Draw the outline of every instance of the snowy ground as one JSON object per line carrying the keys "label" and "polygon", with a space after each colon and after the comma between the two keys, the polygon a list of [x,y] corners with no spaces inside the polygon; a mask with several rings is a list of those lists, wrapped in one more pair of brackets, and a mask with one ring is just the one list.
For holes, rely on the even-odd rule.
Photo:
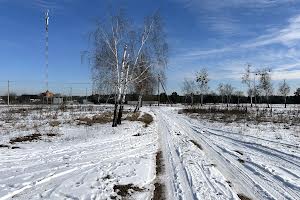
{"label": "snowy ground", "polygon": [[[0,148],[0,200],[11,199],[113,199],[122,199],[128,193],[132,193],[129,198],[136,199],[150,199],[154,189],[153,182],[155,178],[155,156],[157,149],[157,134],[153,124],[144,129],[144,124],[140,122],[130,122],[126,121],[120,126],[116,128],[112,128],[110,123],[102,125],[96,124],[92,126],[78,125],[70,123],[62,124],[54,128],[58,135],[50,137],[42,133],[41,140],[11,144],[7,141],[10,139],[19,135],[26,135],[34,131],[32,127],[35,123],[28,120],[36,121],[34,115],[29,114],[26,118],[28,130],[16,130],[11,127],[6,123],[3,123],[1,127],[1,142],[10,146],[9,148]],[[40,120],[39,131],[45,130],[49,127],[46,120]],[[25,122],[21,119],[14,125],[10,126],[18,127]],[[61,118],[71,119],[70,113],[61,113],[66,116]],[[76,115],[83,115],[84,111],[79,111]],[[13,149],[11,147],[19,147]]]}
{"label": "snowy ground", "polygon": [[[80,124],[75,120],[81,117],[90,117],[98,113],[104,113],[111,109],[104,106],[100,107],[87,107],[59,113],[54,107],[51,111],[46,111],[37,109],[29,113],[19,112],[8,113],[7,108],[0,108],[1,119],[0,124],[0,158],[0,200],[11,199],[130,199],[150,199],[159,191],[164,194],[156,195],[166,199],[174,200],[207,199],[279,199],[300,199],[300,139],[299,126],[291,126],[287,129],[284,125],[268,123],[255,124],[247,123],[230,123],[214,122],[195,117],[191,118],[184,114],[178,114],[179,107],[145,107],[142,111],[152,114],[155,120],[147,127],[141,122],[135,122],[124,120],[122,125],[112,129],[110,124],[96,124],[90,125]],[[35,141],[10,143],[14,138],[39,132],[39,138]],[[162,151],[163,160],[159,163],[156,156],[158,151]],[[53,123],[59,120],[59,124]]]}
{"label": "snowy ground", "polygon": [[[155,110],[155,112],[159,119],[159,128],[162,134],[162,144],[165,154],[165,159],[167,162],[167,170],[166,174],[169,191],[169,199],[238,199],[247,197],[253,199],[300,199],[300,161],[299,138],[300,134],[294,129],[283,129],[278,125],[268,126],[265,124],[261,126],[245,124],[233,124],[215,123],[207,121],[192,119],[184,115],[178,115],[177,109],[169,108]],[[280,139],[276,136],[281,135]]]}

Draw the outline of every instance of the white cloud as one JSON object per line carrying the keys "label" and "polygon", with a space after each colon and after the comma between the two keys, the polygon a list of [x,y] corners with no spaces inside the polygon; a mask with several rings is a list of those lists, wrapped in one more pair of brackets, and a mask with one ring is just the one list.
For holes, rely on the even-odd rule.
{"label": "white cloud", "polygon": [[282,28],[277,30],[273,30],[273,32],[268,34],[263,35],[257,38],[253,41],[246,44],[242,45],[244,48],[251,47],[256,47],[269,45],[274,44],[280,44],[288,46],[293,46],[297,44],[297,43],[300,39],[300,15],[296,15],[288,20],[288,25]]}

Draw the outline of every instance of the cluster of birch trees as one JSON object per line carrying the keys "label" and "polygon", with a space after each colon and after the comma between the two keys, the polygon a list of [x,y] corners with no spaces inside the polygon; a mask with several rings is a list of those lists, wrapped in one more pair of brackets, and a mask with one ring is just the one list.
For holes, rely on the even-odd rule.
{"label": "cluster of birch trees", "polygon": [[[162,20],[158,11],[152,15],[145,17],[143,26],[139,26],[129,20],[124,11],[120,10],[115,14],[111,14],[105,21],[98,22],[95,29],[90,36],[93,46],[92,50],[89,52],[92,60],[92,79],[99,92],[110,94],[115,94],[114,98],[115,100],[114,114],[112,126],[114,127],[121,123],[124,102],[128,92],[133,91],[139,94],[140,102],[143,94],[152,93],[157,83],[156,78],[159,74],[163,80],[167,63],[168,45],[166,42]],[[141,103],[137,103],[137,111],[140,104]]]}
{"label": "cluster of birch trees", "polygon": [[[253,105],[253,97],[256,104],[258,98],[265,98],[267,103],[267,107],[271,106],[270,105],[269,99],[271,95],[274,95],[274,89],[271,76],[271,69],[265,68],[258,70],[252,71],[252,65],[247,65],[243,74],[242,73],[241,82],[247,87],[247,94],[250,99],[251,108]],[[214,94],[214,92],[209,90],[208,82],[209,84],[208,72],[204,67],[200,71],[195,74],[195,78],[191,80],[185,78],[182,85],[182,91],[185,96],[191,98],[191,104],[194,105],[194,98],[195,94],[200,96],[200,105],[203,106],[203,96],[207,94]],[[230,102],[233,95],[237,97],[239,105],[240,99],[244,95],[243,91],[237,90],[229,83],[218,83],[217,91],[222,100],[222,104],[226,102],[227,108]],[[278,95],[282,96],[284,100],[285,107],[286,107],[287,97],[290,92],[290,87],[285,79],[279,84],[278,91]]]}

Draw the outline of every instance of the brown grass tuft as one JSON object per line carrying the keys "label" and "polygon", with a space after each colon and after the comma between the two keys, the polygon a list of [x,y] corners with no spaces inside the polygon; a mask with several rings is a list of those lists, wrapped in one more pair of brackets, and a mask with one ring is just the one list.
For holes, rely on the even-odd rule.
{"label": "brown grass tuft", "polygon": [[135,192],[140,192],[144,190],[145,189],[132,185],[134,184],[128,184],[124,185],[114,185],[114,187],[113,188],[116,193],[120,196],[124,197],[129,196],[132,192],[137,191]]}
{"label": "brown grass tuft", "polygon": [[153,200],[164,200],[166,199],[165,194],[165,189],[166,191],[165,185],[164,185],[160,183],[156,183],[154,184],[155,188],[153,198]]}
{"label": "brown grass tuft", "polygon": [[9,143],[12,144],[23,142],[30,142],[38,140],[40,140],[42,135],[38,133],[34,133],[34,134],[23,136],[21,136],[10,139]]}
{"label": "brown grass tuft", "polygon": [[60,122],[58,121],[50,121],[49,124],[51,127],[55,127],[60,125]]}

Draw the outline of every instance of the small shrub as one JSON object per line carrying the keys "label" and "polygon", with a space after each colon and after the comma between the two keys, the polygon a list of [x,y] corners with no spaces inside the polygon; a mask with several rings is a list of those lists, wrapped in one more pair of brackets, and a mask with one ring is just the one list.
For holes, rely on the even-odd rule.
{"label": "small shrub", "polygon": [[133,112],[135,113],[131,113],[127,115],[125,119],[129,121],[138,121],[139,115],[140,117],[140,112]]}
{"label": "small shrub", "polygon": [[78,118],[79,123],[78,123],[79,125],[83,124],[91,126],[92,125],[96,123],[103,124],[108,123],[112,121],[112,113],[102,113],[104,114],[95,115],[91,118],[87,117],[82,117]]}
{"label": "small shrub", "polygon": [[152,115],[151,115],[147,113],[146,113],[142,115],[138,120],[145,123],[145,127],[149,126],[153,121],[153,119]]}

